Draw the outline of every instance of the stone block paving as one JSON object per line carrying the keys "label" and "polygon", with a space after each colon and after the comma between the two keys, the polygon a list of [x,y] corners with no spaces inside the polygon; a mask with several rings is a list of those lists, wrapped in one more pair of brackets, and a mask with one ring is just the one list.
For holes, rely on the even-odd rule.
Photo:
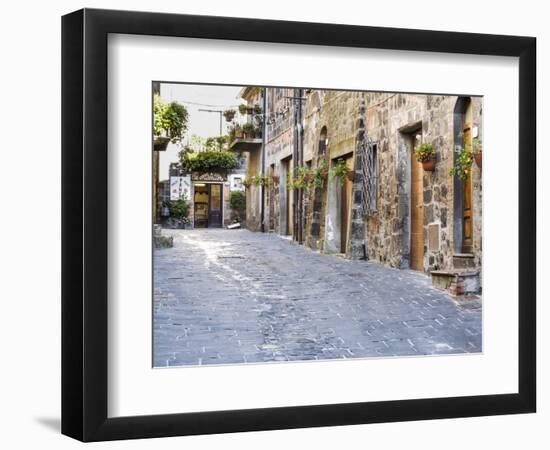
{"label": "stone block paving", "polygon": [[456,301],[449,295],[432,287],[429,276],[414,271],[393,269],[375,263],[348,260],[337,256],[321,254],[271,234],[255,233],[243,230],[204,229],[200,230],[164,230],[163,234],[174,235],[174,248],[154,249],[154,275],[153,362],[155,367],[190,365],[258,363],[277,361],[292,361],[466,353],[482,352],[481,301],[475,299]]}

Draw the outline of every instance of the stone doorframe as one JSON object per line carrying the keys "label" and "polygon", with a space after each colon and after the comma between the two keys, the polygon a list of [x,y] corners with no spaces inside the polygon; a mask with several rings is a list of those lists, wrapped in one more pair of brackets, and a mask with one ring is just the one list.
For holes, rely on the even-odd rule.
{"label": "stone doorframe", "polygon": [[400,244],[401,260],[397,266],[401,269],[409,269],[411,264],[410,257],[411,245],[410,241],[411,231],[411,159],[413,150],[411,143],[411,135],[422,130],[422,121],[418,121],[398,128],[397,163],[397,181],[398,197],[399,227],[401,231],[401,239]]}

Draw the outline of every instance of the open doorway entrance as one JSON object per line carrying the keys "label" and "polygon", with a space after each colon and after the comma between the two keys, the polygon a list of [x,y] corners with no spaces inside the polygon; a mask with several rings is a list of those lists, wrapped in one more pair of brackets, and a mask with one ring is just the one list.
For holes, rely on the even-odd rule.
{"label": "open doorway entrance", "polygon": [[223,185],[218,183],[194,183],[194,228],[218,228],[222,226],[222,209]]}

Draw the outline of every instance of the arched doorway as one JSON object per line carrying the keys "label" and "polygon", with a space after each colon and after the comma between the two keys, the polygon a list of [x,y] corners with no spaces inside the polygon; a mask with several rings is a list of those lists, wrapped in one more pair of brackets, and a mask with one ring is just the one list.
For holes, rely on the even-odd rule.
{"label": "arched doorway", "polygon": [[[453,235],[454,239],[454,249],[455,253],[471,253],[473,250],[473,215],[472,192],[472,180],[470,172],[467,179],[463,181],[457,177],[454,177],[454,197],[453,201],[454,217]],[[454,149],[457,150],[472,146],[473,117],[472,100],[468,97],[459,97],[456,103],[454,111]],[[459,156],[459,151],[453,151],[453,164]]]}

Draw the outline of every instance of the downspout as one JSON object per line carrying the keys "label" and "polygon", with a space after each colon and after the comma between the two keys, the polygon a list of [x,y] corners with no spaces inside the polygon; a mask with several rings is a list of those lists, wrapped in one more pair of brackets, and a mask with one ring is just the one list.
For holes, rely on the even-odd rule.
{"label": "downspout", "polygon": [[[304,136],[303,129],[303,89],[298,89],[298,128],[297,126],[298,136],[297,135],[298,143],[299,165],[301,167],[305,166],[304,165],[303,156],[303,140]],[[303,218],[304,208],[303,199],[304,197],[303,190],[300,190],[299,195],[300,196],[299,201],[299,244],[303,244],[303,234],[304,216]]]}

